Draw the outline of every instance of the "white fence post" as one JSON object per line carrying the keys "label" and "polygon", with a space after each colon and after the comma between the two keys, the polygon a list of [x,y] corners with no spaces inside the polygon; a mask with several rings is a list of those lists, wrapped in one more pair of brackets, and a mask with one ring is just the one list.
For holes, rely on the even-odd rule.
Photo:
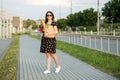
{"label": "white fence post", "polygon": [[84,36],[85,40],[85,47],[86,45],[86,36]]}
{"label": "white fence post", "polygon": [[108,38],[108,52],[110,52],[110,38]]}
{"label": "white fence post", "polygon": [[90,41],[90,49],[91,47],[91,36],[90,39],[89,43]]}
{"label": "white fence post", "polygon": [[101,38],[101,52],[103,49],[103,41],[102,40],[103,38],[101,36],[100,40]]}
{"label": "white fence post", "polygon": [[81,46],[82,44],[82,34],[81,36]]}
{"label": "white fence post", "polygon": [[96,37],[94,38],[95,40],[95,49],[97,49],[96,46]]}
{"label": "white fence post", "polygon": [[75,35],[73,35],[73,44],[75,44]]}
{"label": "white fence post", "polygon": [[119,43],[118,39],[116,39],[116,43],[117,49],[117,55],[119,56],[120,55],[119,52]]}
{"label": "white fence post", "polygon": [[113,30],[113,36],[115,36],[115,30]]}

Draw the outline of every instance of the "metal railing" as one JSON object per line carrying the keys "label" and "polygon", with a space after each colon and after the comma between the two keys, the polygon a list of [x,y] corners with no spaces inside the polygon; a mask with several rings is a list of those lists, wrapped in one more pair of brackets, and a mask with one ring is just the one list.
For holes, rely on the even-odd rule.
{"label": "metal railing", "polygon": [[100,51],[109,53],[115,55],[120,56],[120,37],[119,36],[115,37],[111,36],[95,35],[83,35],[72,33],[62,33],[58,34],[56,38],[58,38],[56,39],[62,41],[77,45],[93,49],[98,50]]}

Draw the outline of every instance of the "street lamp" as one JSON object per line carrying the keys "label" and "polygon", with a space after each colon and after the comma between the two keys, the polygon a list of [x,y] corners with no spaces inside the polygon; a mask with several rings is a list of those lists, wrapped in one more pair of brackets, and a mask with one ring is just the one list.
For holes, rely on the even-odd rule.
{"label": "street lamp", "polygon": [[71,1],[70,3],[71,7],[71,15],[72,13],[72,0]]}
{"label": "street lamp", "polygon": [[111,24],[111,32],[112,34],[113,23],[113,19],[115,18],[111,17],[111,22],[110,20]]}
{"label": "street lamp", "polygon": [[0,4],[1,2],[0,6],[1,4],[1,11],[3,8],[3,0],[1,0]]}
{"label": "street lamp", "polygon": [[86,35],[86,27],[84,27],[84,31]]}
{"label": "street lamp", "polygon": [[61,3],[59,6],[59,18],[61,18]]}
{"label": "street lamp", "polygon": [[104,17],[102,15],[100,18],[100,23],[101,27],[100,30],[101,28],[100,33],[103,34],[104,33],[103,29],[103,25],[102,25],[104,22]]}
{"label": "street lamp", "polygon": [[99,8],[99,0],[97,2],[98,7],[96,8],[98,8],[97,11],[97,33],[99,36],[99,31],[100,23],[99,18],[100,20]]}

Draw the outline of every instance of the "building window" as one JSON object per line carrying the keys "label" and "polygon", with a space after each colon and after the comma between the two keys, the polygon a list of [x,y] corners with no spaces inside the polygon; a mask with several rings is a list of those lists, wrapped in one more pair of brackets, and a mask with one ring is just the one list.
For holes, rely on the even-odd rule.
{"label": "building window", "polygon": [[7,20],[5,20],[5,23],[7,23]]}
{"label": "building window", "polygon": [[4,23],[3,19],[2,21],[2,25]]}

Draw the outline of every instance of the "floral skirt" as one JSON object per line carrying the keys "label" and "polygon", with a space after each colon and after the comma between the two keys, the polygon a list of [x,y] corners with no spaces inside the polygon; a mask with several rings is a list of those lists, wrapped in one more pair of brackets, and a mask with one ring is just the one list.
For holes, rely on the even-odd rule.
{"label": "floral skirt", "polygon": [[56,53],[56,38],[46,38],[43,36],[42,36],[40,48],[40,52],[45,53]]}

